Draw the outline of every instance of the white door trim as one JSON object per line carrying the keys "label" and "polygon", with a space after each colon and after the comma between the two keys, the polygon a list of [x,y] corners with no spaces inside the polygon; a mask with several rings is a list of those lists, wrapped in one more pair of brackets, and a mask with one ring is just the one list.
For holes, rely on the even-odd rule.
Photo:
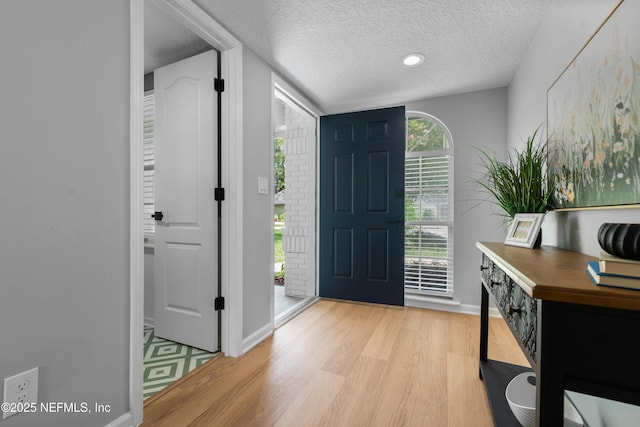
{"label": "white door trim", "polygon": [[130,0],[130,7],[130,171],[130,284],[130,350],[129,373],[129,410],[132,416],[132,424],[137,427],[142,421],[143,415],[143,343],[144,287],[144,257],[143,196],[143,162],[143,107],[144,81],[144,5],[143,0]]}
{"label": "white door trim", "polygon": [[[227,200],[223,203],[222,262],[222,292],[227,305],[222,314],[222,351],[230,357],[242,355],[242,294],[243,274],[241,262],[243,237],[242,198],[243,179],[242,84],[242,64],[243,48],[242,44],[191,0],[153,0],[154,4],[164,10],[216,49],[222,52],[222,75],[225,80],[225,91],[222,98],[223,106],[221,123],[223,144],[222,164],[226,166],[222,172],[223,185],[226,189]],[[143,411],[142,384],[143,372],[143,323],[144,279],[142,170],[143,136],[142,128],[143,120],[142,111],[144,62],[144,0],[130,0],[130,206],[130,375],[129,400],[134,426],[142,423]]]}

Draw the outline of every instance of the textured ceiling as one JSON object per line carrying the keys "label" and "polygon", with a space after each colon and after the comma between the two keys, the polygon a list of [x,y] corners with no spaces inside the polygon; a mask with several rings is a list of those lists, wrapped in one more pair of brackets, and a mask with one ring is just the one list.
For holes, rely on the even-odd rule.
{"label": "textured ceiling", "polygon": [[[267,62],[284,77],[308,95],[325,113],[393,104],[438,96],[506,86],[510,81],[551,0],[246,0],[193,0],[203,9]],[[426,61],[418,67],[408,68],[402,65],[402,56],[418,51],[426,55]]]}

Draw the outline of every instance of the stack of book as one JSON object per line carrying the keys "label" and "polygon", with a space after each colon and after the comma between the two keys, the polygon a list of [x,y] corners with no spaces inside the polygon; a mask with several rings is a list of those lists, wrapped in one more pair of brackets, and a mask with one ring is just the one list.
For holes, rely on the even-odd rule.
{"label": "stack of book", "polygon": [[606,252],[601,251],[599,261],[588,261],[587,273],[594,283],[598,285],[636,289],[640,290],[640,261],[617,257]]}

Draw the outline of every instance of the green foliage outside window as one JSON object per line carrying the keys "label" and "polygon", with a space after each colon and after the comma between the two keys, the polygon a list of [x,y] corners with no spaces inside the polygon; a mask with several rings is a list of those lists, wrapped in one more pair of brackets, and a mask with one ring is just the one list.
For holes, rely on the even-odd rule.
{"label": "green foliage outside window", "polygon": [[434,150],[441,150],[449,148],[447,139],[443,128],[433,121],[423,118],[409,118],[407,121],[407,152],[414,152]]}
{"label": "green foliage outside window", "polygon": [[274,194],[279,192],[285,189],[285,158],[283,146],[285,140],[281,137],[274,138]]}

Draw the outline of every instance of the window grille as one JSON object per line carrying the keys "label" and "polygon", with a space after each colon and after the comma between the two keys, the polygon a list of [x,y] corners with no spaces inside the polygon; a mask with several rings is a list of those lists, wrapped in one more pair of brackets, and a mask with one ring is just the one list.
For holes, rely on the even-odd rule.
{"label": "window grille", "polygon": [[407,120],[407,148],[405,166],[405,292],[453,296],[453,230],[453,149],[450,135],[446,127],[434,117],[419,113],[412,113]]}

